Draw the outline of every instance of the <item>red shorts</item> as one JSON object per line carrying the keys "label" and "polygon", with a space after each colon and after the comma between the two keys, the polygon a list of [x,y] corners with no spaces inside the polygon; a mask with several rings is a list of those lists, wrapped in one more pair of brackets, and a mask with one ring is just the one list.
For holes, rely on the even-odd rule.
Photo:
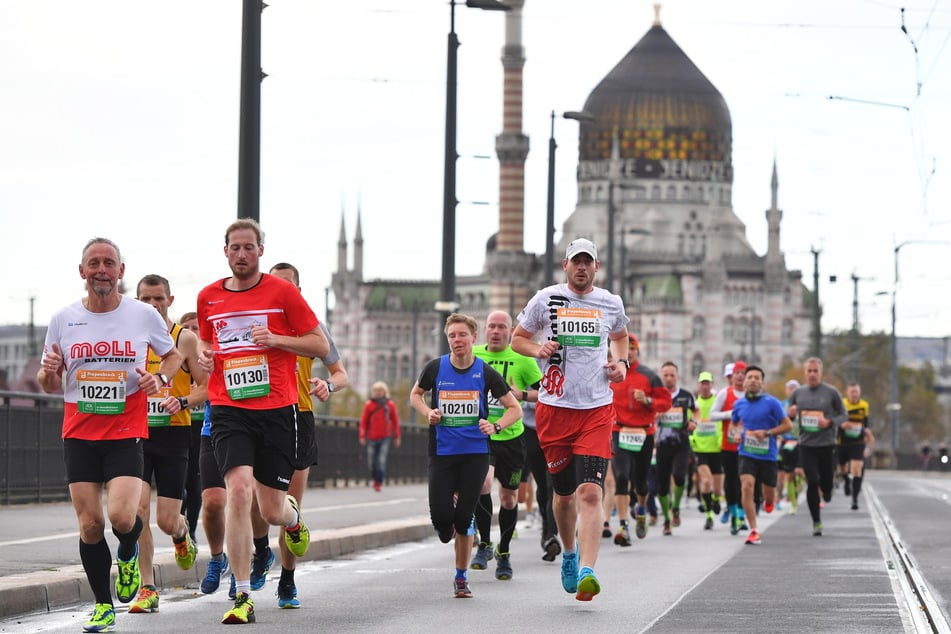
{"label": "red shorts", "polygon": [[612,431],[615,419],[615,411],[612,403],[593,409],[579,410],[547,405],[538,401],[536,408],[536,427],[539,443],[545,456],[549,472],[554,474],[565,468],[573,456],[585,455],[600,457],[610,460],[612,455],[611,446]]}

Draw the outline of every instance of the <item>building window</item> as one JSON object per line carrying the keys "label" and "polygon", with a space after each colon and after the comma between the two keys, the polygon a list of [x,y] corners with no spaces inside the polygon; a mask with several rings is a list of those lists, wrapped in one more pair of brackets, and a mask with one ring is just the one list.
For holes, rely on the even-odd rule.
{"label": "building window", "polygon": [[704,359],[701,353],[694,353],[691,364],[691,376],[695,377],[699,376],[700,372],[704,371]]}
{"label": "building window", "polygon": [[783,302],[785,306],[789,306],[791,303],[791,291],[788,287],[784,289],[783,294]]}
{"label": "building window", "polygon": [[647,356],[650,358],[657,358],[658,354],[658,334],[654,332],[648,334],[647,339]]}
{"label": "building window", "polygon": [[673,185],[668,185],[666,192],[666,196],[667,200],[676,200],[676,187]]}
{"label": "building window", "polygon": [[793,338],[793,325],[791,319],[784,319],[782,323],[782,329],[781,338],[783,344],[788,344],[792,342]]}
{"label": "building window", "polygon": [[735,331],[734,333],[735,323],[733,317],[728,317],[724,319],[723,326],[723,341],[727,344],[733,343],[735,340]]}
{"label": "building window", "polygon": [[651,200],[660,200],[661,196],[661,186],[654,184],[651,189]]}
{"label": "building window", "polygon": [[705,337],[705,319],[701,316],[694,316],[692,326],[692,339],[696,341],[702,341]]}
{"label": "building window", "polygon": [[758,343],[763,340],[763,329],[762,320],[757,316],[752,322],[752,335],[754,340]]}

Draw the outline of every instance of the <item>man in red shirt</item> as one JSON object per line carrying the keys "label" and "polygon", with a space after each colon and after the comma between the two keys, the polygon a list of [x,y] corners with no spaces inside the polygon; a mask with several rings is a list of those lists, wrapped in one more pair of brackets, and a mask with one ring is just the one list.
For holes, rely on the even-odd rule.
{"label": "man in red shirt", "polygon": [[200,364],[209,374],[208,393],[211,409],[212,439],[218,466],[225,480],[227,493],[225,533],[236,584],[235,606],[222,617],[225,624],[253,622],[255,618],[250,593],[251,530],[251,496],[256,496],[261,515],[269,524],[286,527],[285,542],[292,553],[302,557],[309,544],[309,534],[296,499],[287,494],[298,452],[297,408],[298,396],[296,376],[297,356],[324,357],[329,351],[329,345],[312,310],[292,283],[259,271],[259,259],[263,254],[263,232],[255,220],[239,219],[226,229],[224,251],[233,275],[211,284],[199,292]]}
{"label": "man in red shirt", "polygon": [[621,517],[619,530],[614,539],[616,545],[631,546],[631,541],[626,514],[630,505],[631,489],[635,491],[638,503],[632,514],[636,522],[635,533],[640,540],[647,536],[646,507],[648,492],[648,472],[653,454],[656,415],[667,411],[671,406],[671,394],[654,371],[639,363],[639,344],[635,335],[629,333],[628,359],[631,366],[624,380],[610,385],[614,394],[615,422],[612,434],[612,468],[616,483],[616,506]]}

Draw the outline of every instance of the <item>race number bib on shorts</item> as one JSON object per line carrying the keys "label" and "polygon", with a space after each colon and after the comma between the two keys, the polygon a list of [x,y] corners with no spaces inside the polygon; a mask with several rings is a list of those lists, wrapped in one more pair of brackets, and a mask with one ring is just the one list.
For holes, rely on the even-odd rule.
{"label": "race number bib on shorts", "polygon": [[743,446],[747,453],[758,455],[765,455],[769,453],[770,443],[768,438],[759,439],[748,434],[745,437]]}
{"label": "race number bib on shorts", "polygon": [[229,397],[233,400],[237,400],[265,396],[270,393],[269,374],[266,354],[232,358],[225,360],[223,366],[224,381]]}
{"label": "race number bib on shorts", "polygon": [[860,426],[852,426],[844,428],[843,431],[845,437],[853,440],[861,437],[864,431],[863,427],[859,425]]}
{"label": "race number bib on shorts", "polygon": [[147,417],[148,427],[161,427],[170,426],[171,422],[171,414],[166,411],[162,404],[164,400],[170,396],[171,387],[162,387],[157,393],[148,395],[147,402],[148,413]]}
{"label": "race number bib on shorts", "polygon": [[645,429],[629,428],[625,427],[620,430],[618,437],[618,444],[620,448],[630,451],[640,452],[647,438]]}
{"label": "race number bib on shorts", "polygon": [[683,422],[684,412],[682,407],[673,407],[660,415],[660,423],[662,427],[673,429],[681,429],[683,426]]}
{"label": "race number bib on shorts", "polygon": [[823,415],[821,411],[809,410],[805,410],[800,413],[800,427],[802,431],[811,432],[817,432],[820,430],[819,423]]}
{"label": "race number bib on shorts", "polygon": [[557,340],[562,346],[595,347],[599,346],[601,341],[601,311],[596,309],[563,307],[556,310],[558,335]]}
{"label": "race number bib on shorts", "polygon": [[440,409],[442,416],[441,425],[456,427],[478,425],[479,415],[480,395],[478,391],[458,390],[442,390],[438,394]]}
{"label": "race number bib on shorts", "polygon": [[695,436],[710,437],[717,435],[717,422],[699,422],[694,432]]}
{"label": "race number bib on shorts", "polygon": [[83,413],[104,414],[119,414],[125,411],[126,372],[122,371],[88,370],[78,370],[77,374],[78,392],[77,407],[79,412]]}

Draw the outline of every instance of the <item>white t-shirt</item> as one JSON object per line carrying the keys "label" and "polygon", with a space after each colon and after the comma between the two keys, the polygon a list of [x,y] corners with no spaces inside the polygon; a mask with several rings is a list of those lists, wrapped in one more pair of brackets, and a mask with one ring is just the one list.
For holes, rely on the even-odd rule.
{"label": "white t-shirt", "polygon": [[612,403],[613,396],[604,366],[607,361],[610,334],[622,333],[629,321],[620,297],[598,287],[584,295],[579,295],[563,283],[539,290],[518,316],[518,322],[527,331],[540,336],[540,341],[557,340],[562,346],[551,358],[539,360],[543,376],[538,400],[544,404],[574,409],[591,409]]}
{"label": "white t-shirt", "polygon": [[166,355],[174,345],[165,322],[153,306],[124,297],[116,309],[105,314],[88,311],[79,300],[52,315],[44,346],[44,355],[55,342],[63,355],[63,383],[65,408],[63,436],[92,440],[131,437],[147,437],[145,397],[139,393],[137,367],[145,370],[149,347],[160,356]]}

